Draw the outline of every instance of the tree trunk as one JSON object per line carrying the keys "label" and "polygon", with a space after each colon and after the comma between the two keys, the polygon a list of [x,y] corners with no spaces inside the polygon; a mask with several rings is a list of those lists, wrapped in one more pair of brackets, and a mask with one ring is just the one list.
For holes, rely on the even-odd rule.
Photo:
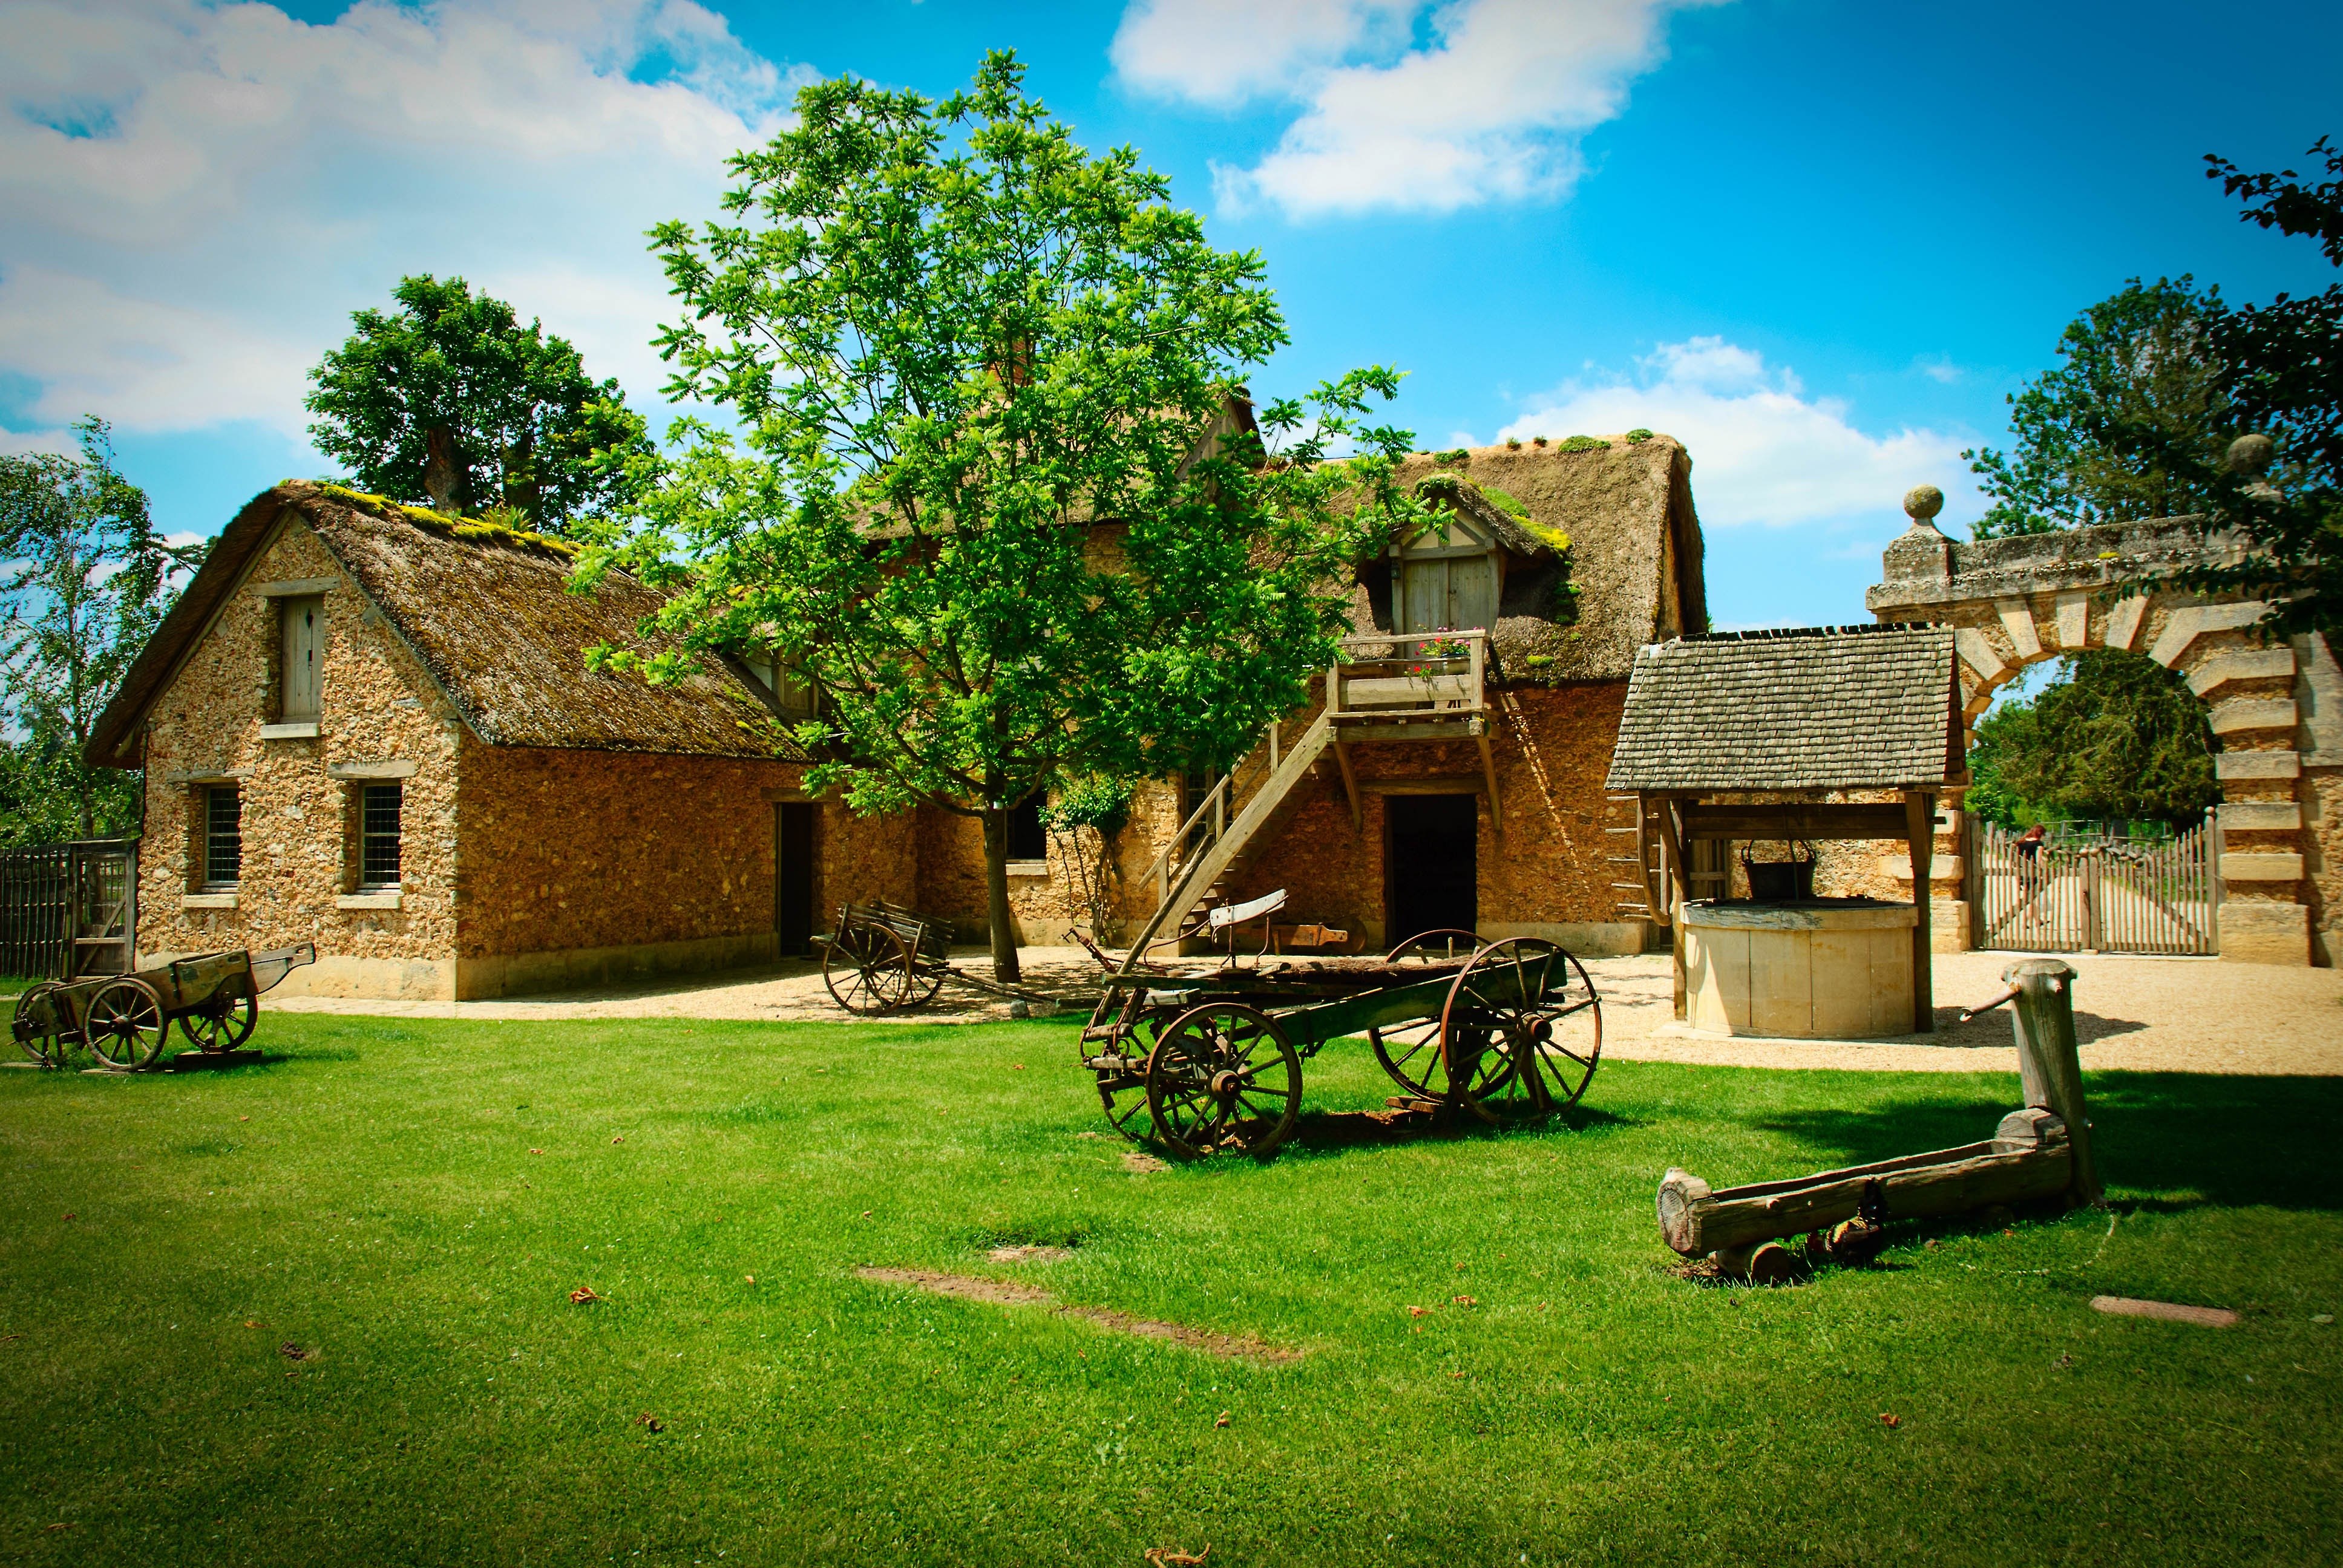
{"label": "tree trunk", "polygon": [[453,432],[442,425],[427,427],[427,457],[423,485],[435,510],[453,516],[458,515],[458,473]]}
{"label": "tree trunk", "polygon": [[1006,865],[1008,860],[1010,811],[1001,809],[986,809],[982,813],[990,934],[994,977],[997,983],[1016,984],[1021,978],[1009,902]]}

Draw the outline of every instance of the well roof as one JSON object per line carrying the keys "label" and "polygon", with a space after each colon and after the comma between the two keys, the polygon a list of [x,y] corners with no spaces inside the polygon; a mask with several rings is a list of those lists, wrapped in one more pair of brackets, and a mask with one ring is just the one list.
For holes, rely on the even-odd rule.
{"label": "well roof", "polygon": [[1608,779],[1611,789],[1711,791],[1874,788],[1950,783],[1962,776],[1953,631],[1946,627],[1855,626],[1686,638],[1644,648],[1637,654]]}
{"label": "well roof", "polygon": [[[1482,492],[1494,487],[1519,502],[1531,525],[1505,516],[1499,537],[1508,548],[1527,555],[1552,549],[1554,530],[1567,536],[1568,580],[1575,589],[1575,619],[1504,615],[1492,629],[1492,646],[1506,682],[1543,683],[1628,678],[1640,648],[1679,631],[1705,629],[1706,620],[1702,538],[1690,488],[1691,457],[1675,438],[1660,433],[1632,442],[1623,436],[1610,437],[1608,447],[1567,452],[1557,446],[1470,448],[1462,461],[1413,453],[1399,465],[1397,482],[1411,487],[1435,474],[1453,473]],[[1370,636],[1373,630],[1362,615],[1357,630]]]}
{"label": "well roof", "polygon": [[307,524],[449,699],[476,737],[491,745],[771,758],[764,705],[736,675],[719,668],[656,689],[635,676],[587,670],[582,650],[603,641],[640,648],[639,625],[662,604],[662,595],[621,572],[611,572],[591,595],[568,591],[574,548],[558,540],[403,506],[330,485],[289,481],[262,493],[238,513],[133,666],[94,733],[87,753],[98,765],[137,766],[139,722],[284,520]]}

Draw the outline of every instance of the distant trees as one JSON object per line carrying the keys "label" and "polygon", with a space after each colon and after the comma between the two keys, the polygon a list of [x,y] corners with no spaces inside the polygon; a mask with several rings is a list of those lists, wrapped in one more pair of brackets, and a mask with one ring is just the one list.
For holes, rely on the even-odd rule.
{"label": "distant trees", "polygon": [[309,429],[320,450],[346,466],[357,487],[452,513],[476,515],[501,509],[517,527],[565,534],[578,519],[620,508],[633,496],[625,461],[651,451],[643,419],[628,408],[616,380],[592,381],[576,348],[533,320],[523,328],[509,304],[470,291],[464,278],[404,277],[394,291],[397,311],[360,310],[352,317],[357,331],[314,367],[307,407],[321,418]]}
{"label": "distant trees", "polygon": [[0,751],[0,843],[25,844],[128,832],[138,821],[138,775],[89,766],[83,755],[95,724],[174,597],[173,574],[199,565],[205,546],[167,546],[154,531],[145,494],[117,473],[106,423],[91,417],[75,425],[82,456],[0,457],[0,701],[9,733]]}
{"label": "distant trees", "polygon": [[2180,675],[2141,655],[2099,649],[2066,658],[2063,677],[2035,697],[2006,700],[1977,724],[1969,760],[1973,781],[1965,804],[1988,819],[2015,828],[2036,819],[2163,820],[2179,827],[2193,823],[2219,798],[2207,711]]}

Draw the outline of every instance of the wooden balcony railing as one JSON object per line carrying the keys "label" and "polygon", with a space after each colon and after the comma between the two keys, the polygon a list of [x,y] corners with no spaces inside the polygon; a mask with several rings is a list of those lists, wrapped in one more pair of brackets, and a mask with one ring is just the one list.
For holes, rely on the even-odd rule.
{"label": "wooden balcony railing", "polygon": [[1342,657],[1328,670],[1327,711],[1335,723],[1470,723],[1485,714],[1485,676],[1488,650],[1488,632],[1475,628],[1467,630],[1354,637],[1342,642]]}

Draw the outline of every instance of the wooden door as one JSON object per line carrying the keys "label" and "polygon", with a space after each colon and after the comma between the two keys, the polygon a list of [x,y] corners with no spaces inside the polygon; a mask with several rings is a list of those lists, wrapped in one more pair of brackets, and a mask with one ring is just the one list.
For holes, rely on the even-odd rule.
{"label": "wooden door", "polygon": [[779,954],[784,957],[801,956],[810,950],[815,921],[814,897],[814,866],[817,804],[809,802],[781,802],[775,805],[776,855],[775,921]]}
{"label": "wooden door", "polygon": [[1420,632],[1445,629],[1489,628],[1493,624],[1497,604],[1497,579],[1493,558],[1483,553],[1402,558],[1398,630]]}
{"label": "wooden door", "polygon": [[282,662],[280,675],[280,718],[287,721],[314,720],[319,713],[319,668],[323,630],[322,597],[302,597],[279,599],[282,632]]}

